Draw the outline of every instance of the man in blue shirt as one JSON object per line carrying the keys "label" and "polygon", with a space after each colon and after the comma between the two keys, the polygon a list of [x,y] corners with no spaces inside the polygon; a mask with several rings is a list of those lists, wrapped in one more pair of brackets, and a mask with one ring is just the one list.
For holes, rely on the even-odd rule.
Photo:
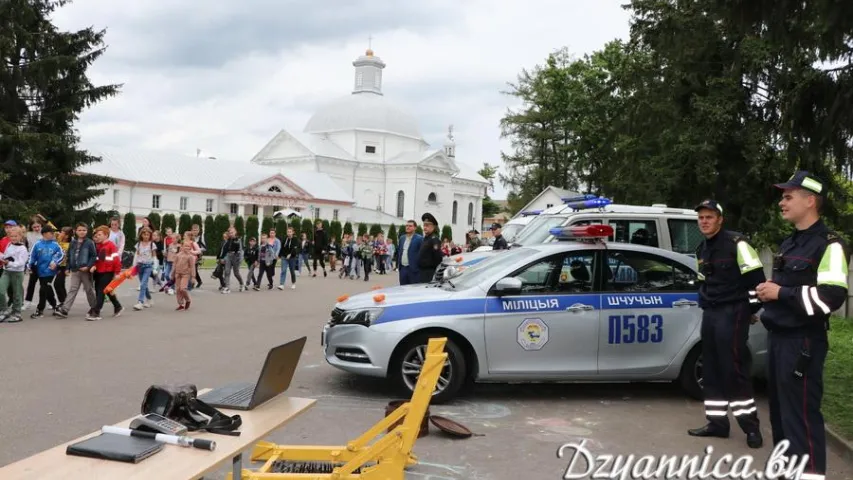
{"label": "man in blue shirt", "polygon": [[397,263],[399,270],[400,285],[416,284],[419,283],[419,269],[418,265],[419,253],[423,239],[421,235],[416,233],[417,224],[413,219],[406,222],[406,234],[399,239],[397,250]]}

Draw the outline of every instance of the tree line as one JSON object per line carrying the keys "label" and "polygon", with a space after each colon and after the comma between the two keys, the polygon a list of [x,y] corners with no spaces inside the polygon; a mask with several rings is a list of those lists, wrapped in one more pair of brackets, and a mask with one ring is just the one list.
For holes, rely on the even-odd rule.
{"label": "tree line", "polygon": [[634,0],[624,7],[631,12],[630,38],[611,41],[596,52],[577,58],[564,47],[550,54],[540,66],[523,70],[505,93],[522,101],[522,108],[508,111],[501,121],[501,135],[511,141],[511,150],[501,155],[507,170],[499,179],[511,192],[507,202],[515,213],[548,185],[607,196],[619,203],[647,205],[654,203],[690,208],[705,197],[716,197],[725,207],[728,226],[754,236],[759,243],[774,244],[787,230],[778,213],[779,192],[771,185],[788,179],[797,168],[812,171],[830,185],[826,213],[829,222],[842,233],[853,228],[853,211],[850,206],[853,159],[850,139],[853,134],[853,18],[846,2],[783,2],[770,8],[763,2]]}

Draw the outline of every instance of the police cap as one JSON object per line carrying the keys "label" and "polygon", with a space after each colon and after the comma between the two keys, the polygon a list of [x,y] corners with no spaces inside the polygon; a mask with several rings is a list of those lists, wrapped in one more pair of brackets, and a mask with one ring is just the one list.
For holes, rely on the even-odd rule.
{"label": "police cap", "polygon": [[723,208],[717,201],[710,199],[706,199],[694,208],[694,211],[698,212],[702,209],[708,209],[713,210],[723,216]]}
{"label": "police cap", "polygon": [[825,193],[825,187],[820,179],[806,171],[801,170],[794,173],[786,183],[775,184],[775,187],[782,189],[801,188],[816,194],[821,195]]}
{"label": "police cap", "polygon": [[437,226],[439,224],[438,223],[435,217],[430,213],[424,213],[421,218],[422,222],[427,223],[427,222]]}

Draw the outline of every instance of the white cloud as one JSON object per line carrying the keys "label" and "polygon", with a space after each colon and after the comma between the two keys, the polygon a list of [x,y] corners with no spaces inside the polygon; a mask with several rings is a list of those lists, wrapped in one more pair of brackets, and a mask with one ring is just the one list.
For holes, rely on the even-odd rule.
{"label": "white cloud", "polygon": [[[602,47],[608,40],[627,37],[629,15],[616,0],[581,1],[571,0],[399,2],[366,0],[355,2],[282,2],[278,0],[212,1],[203,3],[171,0],[120,2],[101,0],[77,0],[54,14],[59,28],[70,29],[92,25],[107,29],[108,52],[93,66],[90,76],[95,83],[124,83],[122,93],[84,113],[79,126],[84,145],[130,146],[192,153],[197,148],[222,158],[248,161],[280,128],[300,131],[317,106],[352,91],[353,60],[365,50],[368,34],[373,36],[373,50],[387,63],[382,84],[385,94],[420,118],[422,131],[434,148],[441,145],[448,124],[454,124],[458,160],[473,165],[499,163],[501,149],[507,149],[509,143],[500,139],[499,120],[515,100],[500,93],[522,69],[541,64],[550,52],[565,45],[578,57]],[[496,198],[507,195],[498,181]]]}

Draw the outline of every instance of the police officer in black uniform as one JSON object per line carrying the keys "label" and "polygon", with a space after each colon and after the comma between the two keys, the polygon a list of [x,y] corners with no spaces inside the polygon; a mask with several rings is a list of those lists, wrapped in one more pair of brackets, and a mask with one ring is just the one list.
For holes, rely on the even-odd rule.
{"label": "police officer in black uniform", "polygon": [[423,242],[420,249],[418,259],[418,263],[420,271],[419,278],[419,283],[427,283],[431,282],[435,274],[436,269],[442,263],[443,255],[441,248],[441,242],[437,230],[437,221],[433,215],[429,213],[425,213],[422,217],[424,236]]}
{"label": "police officer in black uniform", "polygon": [[728,413],[729,407],[741,428],[746,433],[748,447],[759,448],[763,445],[751,379],[751,361],[747,345],[752,316],[761,308],[754,289],[766,279],[758,254],[743,235],[723,228],[723,207],[713,200],[706,200],[697,206],[699,228],[706,238],[697,248],[697,258],[703,279],[699,293],[699,303],[703,311],[701,331],[703,387],[705,411],[708,422],[706,426],[687,431],[691,436],[728,438],[730,431]]}
{"label": "police officer in black uniform", "polygon": [[502,227],[500,223],[493,223],[490,228],[490,230],[494,237],[493,245],[492,246],[493,250],[501,250],[509,248],[508,244],[506,240],[502,235],[501,231]]}
{"label": "police officer in black uniform", "polygon": [[765,309],[760,318],[769,333],[769,385],[770,415],[774,445],[786,439],[790,444],[785,455],[796,455],[801,461],[804,455],[809,455],[803,479],[823,480],[826,472],[826,448],[824,422],[821,412],[823,368],[828,348],[827,332],[831,313],[841,307],[847,296],[849,251],[846,244],[819,218],[826,188],[821,180],[805,171],[798,171],[786,182],[775,186],[783,190],[779,204],[783,218],[795,225],[795,231],[783,241],[774,260],[772,279],[759,285],[755,290]]}

